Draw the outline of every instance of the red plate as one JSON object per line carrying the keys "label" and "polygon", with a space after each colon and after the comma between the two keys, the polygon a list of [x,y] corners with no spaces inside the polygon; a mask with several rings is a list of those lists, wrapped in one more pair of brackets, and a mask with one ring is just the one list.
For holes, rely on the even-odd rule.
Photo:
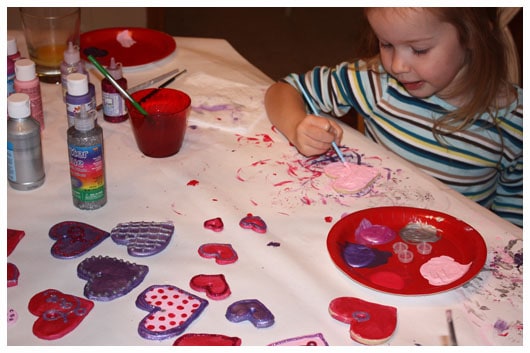
{"label": "red plate", "polygon": [[[81,57],[86,60],[88,55],[91,54],[103,65],[108,66],[112,56],[118,62],[122,63],[123,67],[134,67],[156,62],[168,56],[176,50],[176,44],[174,38],[165,33],[150,29],[142,28],[118,27],[120,28],[108,28],[91,31],[81,34],[80,43]],[[128,35],[135,43],[129,47],[124,46],[117,39],[118,34],[124,31],[129,31]]]}
{"label": "red plate", "polygon": [[[343,218],[332,227],[327,238],[328,251],[334,263],[347,275],[355,281],[370,288],[389,293],[404,295],[418,295],[433,294],[446,291],[460,286],[475,277],[482,268],[486,260],[487,254],[486,244],[480,234],[468,224],[452,216],[437,211],[408,207],[381,207],[367,209],[353,213]],[[373,224],[385,225],[393,229],[398,235],[395,240],[387,244],[374,246],[374,248],[393,253],[387,264],[371,268],[355,268],[348,265],[342,256],[342,249],[346,242],[355,243],[355,231],[363,219],[367,219]],[[433,249],[429,255],[422,255],[418,253],[414,244],[409,244],[409,248],[414,254],[414,260],[407,264],[400,263],[392,248],[393,243],[401,240],[398,231],[411,222],[419,222],[436,227],[441,238],[436,242],[432,243]],[[431,258],[444,255],[449,256],[462,265],[471,263],[469,270],[459,279],[449,284],[440,286],[433,286],[420,274],[419,267]]]}

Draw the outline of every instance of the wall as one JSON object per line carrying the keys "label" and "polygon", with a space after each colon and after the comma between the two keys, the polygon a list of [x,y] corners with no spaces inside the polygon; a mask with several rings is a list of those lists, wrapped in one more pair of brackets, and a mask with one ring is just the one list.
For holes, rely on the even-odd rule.
{"label": "wall", "polygon": [[[147,27],[147,21],[146,8],[142,7],[123,8],[117,7],[83,7],[81,10],[81,32],[84,32],[99,28],[118,27]],[[21,29],[21,22],[19,12],[19,8],[15,7],[7,7],[7,29]]]}

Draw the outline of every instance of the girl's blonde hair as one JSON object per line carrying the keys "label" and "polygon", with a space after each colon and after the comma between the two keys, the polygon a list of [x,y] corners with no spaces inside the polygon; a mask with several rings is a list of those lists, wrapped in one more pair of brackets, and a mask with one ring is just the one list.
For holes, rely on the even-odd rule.
{"label": "girl's blonde hair", "polygon": [[[461,44],[467,51],[466,71],[452,93],[452,97],[465,96],[471,97],[468,101],[454,111],[447,113],[434,124],[433,131],[436,136],[445,135],[465,129],[484,113],[490,113],[494,118],[492,123],[496,124],[496,112],[500,107],[509,105],[515,96],[513,87],[508,78],[508,50],[504,35],[499,24],[499,13],[496,8],[448,8],[424,8],[442,21],[452,24],[457,30]],[[374,32],[370,29],[365,38],[362,49],[367,50],[368,66],[372,67],[380,62],[379,55],[379,44]],[[366,8],[365,13],[372,10]]]}

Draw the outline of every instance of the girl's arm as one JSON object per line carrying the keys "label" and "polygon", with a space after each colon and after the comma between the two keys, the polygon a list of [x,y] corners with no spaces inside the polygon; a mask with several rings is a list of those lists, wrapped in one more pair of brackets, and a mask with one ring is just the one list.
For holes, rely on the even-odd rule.
{"label": "girl's arm", "polygon": [[302,95],[292,86],[284,82],[276,82],[268,88],[265,97],[265,107],[270,121],[295,146],[300,153],[306,156],[319,155],[328,151],[331,147],[332,140],[340,144],[343,132],[341,127],[332,119],[307,114],[304,101]]}

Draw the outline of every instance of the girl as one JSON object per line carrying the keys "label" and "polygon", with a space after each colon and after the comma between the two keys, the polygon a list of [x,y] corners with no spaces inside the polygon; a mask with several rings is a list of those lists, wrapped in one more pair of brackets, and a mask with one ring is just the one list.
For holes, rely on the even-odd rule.
{"label": "girl", "polygon": [[[345,62],[334,67],[317,67],[305,74],[292,74],[271,86],[266,93],[265,106],[270,120],[302,154],[308,156],[326,153],[332,141],[340,143],[343,129],[330,117],[342,117],[353,107],[364,119],[366,135],[414,164],[424,171],[515,224],[522,226],[523,153],[522,89],[508,82],[507,51],[495,8],[370,8],[365,11],[378,52],[364,60]],[[308,115],[298,85],[303,88],[323,116]]]}

